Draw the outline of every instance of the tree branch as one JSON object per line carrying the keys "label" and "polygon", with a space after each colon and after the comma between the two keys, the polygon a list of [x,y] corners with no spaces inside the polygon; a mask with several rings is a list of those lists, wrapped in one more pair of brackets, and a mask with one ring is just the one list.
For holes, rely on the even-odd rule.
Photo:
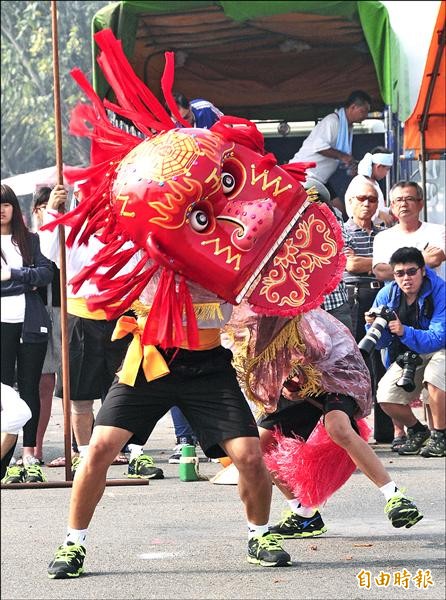
{"label": "tree branch", "polygon": [[10,30],[4,27],[3,25],[6,19],[9,28],[11,28],[11,23],[6,15],[2,17],[1,30],[3,34],[9,41],[15,50],[20,59],[23,66],[27,72],[30,78],[36,86],[40,95],[46,95],[46,91],[43,85],[42,86],[43,82],[40,77],[35,71],[32,67],[31,63],[27,58],[23,50],[17,42],[13,34]]}

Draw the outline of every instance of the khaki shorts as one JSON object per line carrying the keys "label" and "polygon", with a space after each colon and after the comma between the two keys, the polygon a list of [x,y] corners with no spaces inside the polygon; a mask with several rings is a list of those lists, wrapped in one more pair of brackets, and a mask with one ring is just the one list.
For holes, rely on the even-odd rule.
{"label": "khaki shorts", "polygon": [[[402,388],[395,385],[401,376],[403,369],[394,362],[387,371],[378,384],[377,395],[378,404],[383,402],[406,405],[419,398],[423,390],[425,384],[429,383],[444,391],[446,389],[445,380],[445,350],[443,349],[434,353],[421,355],[423,362],[416,370],[414,380],[416,386],[414,392],[407,392]],[[428,404],[428,394],[423,393],[423,401]]]}

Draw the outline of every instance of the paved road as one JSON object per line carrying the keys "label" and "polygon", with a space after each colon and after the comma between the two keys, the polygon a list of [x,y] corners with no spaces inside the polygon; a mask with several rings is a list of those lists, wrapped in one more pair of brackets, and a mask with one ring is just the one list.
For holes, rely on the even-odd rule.
{"label": "paved road", "polygon": [[[46,566],[55,548],[63,541],[70,489],[2,490],[2,575],[1,598],[5,600],[52,599],[195,599],[380,599],[436,599],[445,597],[444,558],[445,523],[444,512],[445,485],[444,460],[415,457],[397,457],[385,446],[374,445],[396,481],[407,488],[426,516],[416,527],[401,531],[392,528],[383,513],[383,497],[361,473],[355,473],[349,481],[327,504],[322,512],[329,531],[322,537],[304,540],[289,540],[284,543],[294,560],[290,568],[268,569],[250,565],[245,561],[246,541],[245,521],[235,486],[220,486],[205,482],[181,482],[178,477],[178,466],[167,464],[174,436],[170,418],[166,417],[158,425],[146,449],[164,470],[166,479],[151,482],[148,486],[126,487],[108,487],[95,515],[88,539],[86,567],[88,574],[76,580],[53,581],[46,578]],[[49,427],[46,459],[50,460],[62,452],[62,420],[58,401]],[[273,497],[272,520],[278,520],[284,507],[283,499],[275,488]],[[200,473],[211,477],[221,468],[217,463],[200,463]],[[51,480],[63,480],[63,469],[45,469]],[[360,586],[357,576],[362,571],[371,578],[369,589]],[[125,467],[112,466],[109,477],[120,478]],[[405,573],[407,588],[395,586],[394,578]],[[379,575],[391,578],[387,587],[374,581]],[[418,588],[413,578],[418,573],[422,576]]]}

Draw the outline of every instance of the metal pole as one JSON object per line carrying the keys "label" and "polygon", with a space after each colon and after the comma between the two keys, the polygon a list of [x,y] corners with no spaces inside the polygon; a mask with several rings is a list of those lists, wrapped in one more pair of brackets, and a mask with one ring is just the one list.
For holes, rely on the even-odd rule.
{"label": "metal pole", "polygon": [[446,41],[446,28],[444,24],[441,30],[437,31],[438,39],[438,48],[436,54],[432,71],[429,75],[430,77],[428,88],[419,126],[420,134],[420,147],[421,157],[420,155],[421,170],[422,186],[424,198],[424,207],[423,212],[424,220],[427,221],[428,210],[427,209],[427,204],[426,165],[427,158],[426,153],[426,144],[425,133],[428,127],[430,112],[430,107],[437,79],[438,78],[441,64],[441,59],[445,49]]}
{"label": "metal pole", "polygon": [[[74,481],[54,481],[27,483],[1,484],[1,490],[14,489],[43,489],[66,488],[71,487]],[[107,487],[120,486],[145,485],[149,485],[149,479],[108,479],[106,483]]]}
{"label": "metal pole", "polygon": [[[391,125],[392,114],[390,105],[387,105],[384,110],[384,146],[389,149],[393,150],[392,144]],[[386,199],[387,204],[388,202],[389,194],[391,186],[391,174],[387,173],[385,182],[386,184],[386,193],[385,195]]]}
{"label": "metal pole", "polygon": [[420,133],[420,149],[421,153],[420,160],[420,165],[421,185],[423,192],[424,203],[423,212],[423,218],[427,223],[427,193],[426,170],[426,160],[425,137],[425,130],[421,128]]}

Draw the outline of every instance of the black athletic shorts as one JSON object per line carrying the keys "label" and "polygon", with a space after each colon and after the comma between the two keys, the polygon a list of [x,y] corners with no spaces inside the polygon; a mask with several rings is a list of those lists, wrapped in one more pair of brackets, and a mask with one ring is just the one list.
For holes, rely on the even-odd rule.
{"label": "black athletic shorts", "polygon": [[164,353],[170,370],[170,374],[148,383],[141,368],[134,387],[119,383],[116,377],[98,414],[95,425],[119,427],[133,433],[132,443],[144,445],[159,419],[175,405],[180,408],[189,422],[205,454],[212,458],[218,458],[226,455],[220,445],[222,441],[239,437],[258,437],[258,430],[251,410],[238,384],[235,371],[231,363],[233,352],[220,346],[212,350],[200,351],[179,350],[173,355]]}
{"label": "black athletic shorts", "polygon": [[352,397],[340,394],[334,394],[328,393],[314,398],[315,401],[322,405],[321,409],[306,401],[300,402],[291,401],[282,396],[280,397],[277,410],[274,413],[268,414],[258,420],[258,425],[264,429],[271,430],[277,427],[281,430],[282,434],[286,437],[298,436],[306,440],[310,435],[316,426],[321,416],[326,414],[334,410],[340,410],[348,415],[354,429],[358,432],[357,426],[354,417],[357,410],[357,406],[356,402]]}
{"label": "black athletic shorts", "polygon": [[[111,339],[117,320],[108,321],[83,318],[68,314],[69,355],[70,379],[70,397],[72,401],[104,399],[124,358],[129,344],[133,338],[130,334],[121,339],[112,342]],[[62,385],[62,377],[58,372],[56,396],[63,397]]]}

